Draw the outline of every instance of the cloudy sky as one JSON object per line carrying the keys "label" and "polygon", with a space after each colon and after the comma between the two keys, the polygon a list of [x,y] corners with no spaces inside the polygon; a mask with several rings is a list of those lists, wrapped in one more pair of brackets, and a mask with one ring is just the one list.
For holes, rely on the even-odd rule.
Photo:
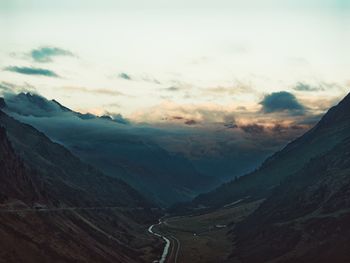
{"label": "cloudy sky", "polygon": [[75,110],[100,114],[107,112],[120,113],[132,120],[157,123],[166,121],[191,125],[220,122],[234,126],[236,122],[245,123],[253,119],[267,125],[276,121],[302,124],[311,121],[346,94],[350,88],[350,2],[346,0],[282,0],[278,1],[194,0],[109,0],[0,0],[0,87],[3,92],[26,90],[35,91],[50,99],[55,99]]}

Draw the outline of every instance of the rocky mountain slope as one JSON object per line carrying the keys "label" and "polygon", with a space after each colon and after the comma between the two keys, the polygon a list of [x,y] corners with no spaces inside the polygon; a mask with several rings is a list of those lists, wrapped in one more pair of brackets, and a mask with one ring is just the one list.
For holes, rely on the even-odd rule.
{"label": "rocky mountain slope", "polygon": [[0,247],[0,262],[148,262],[155,259],[160,255],[161,243],[147,233],[147,226],[159,216],[157,210],[151,209],[155,206],[129,186],[120,180],[108,177],[91,167],[83,163],[62,146],[51,141],[47,137],[30,126],[19,122],[0,111]]}
{"label": "rocky mountain slope", "polygon": [[275,188],[287,178],[299,170],[312,159],[327,152],[350,135],[350,95],[347,95],[338,105],[330,109],[317,125],[305,134],[289,144],[282,150],[276,153],[265,161],[257,170],[221,186],[215,190],[207,194],[200,195],[194,199],[190,206],[193,207],[209,207],[222,206],[236,201],[242,199],[254,199],[265,198],[270,195]]}
{"label": "rocky mountain slope", "polygon": [[[233,231],[236,236],[235,241],[237,248],[232,256],[242,262],[350,262],[350,256],[350,136],[324,155],[314,158],[299,171],[291,176],[275,189],[270,197],[251,215],[242,223],[235,226]],[[333,123],[338,117],[334,116]]]}

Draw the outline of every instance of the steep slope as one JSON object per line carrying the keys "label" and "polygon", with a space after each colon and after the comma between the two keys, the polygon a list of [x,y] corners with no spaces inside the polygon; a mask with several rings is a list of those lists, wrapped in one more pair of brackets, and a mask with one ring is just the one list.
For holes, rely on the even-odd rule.
{"label": "steep slope", "polygon": [[[111,118],[97,117],[93,115],[76,113],[63,106],[56,101],[49,101],[37,95],[22,93],[6,99],[6,112],[22,122],[30,124],[47,135],[53,140],[65,145],[68,149],[83,160],[93,165],[109,176],[122,179],[147,196],[160,204],[165,206],[178,201],[187,201],[201,192],[208,191],[220,182],[214,177],[204,176],[196,171],[191,163],[181,155],[172,154],[160,147],[145,135],[145,130],[115,121]],[[22,137],[19,133],[17,138]]]}
{"label": "steep slope", "polygon": [[338,105],[330,109],[328,112],[315,127],[299,138],[289,144],[282,150],[276,153],[264,162],[260,168],[255,171],[229,183],[223,185],[210,193],[201,195],[194,199],[191,205],[192,207],[201,206],[221,206],[238,200],[247,198],[254,199],[263,198],[269,195],[271,191],[288,177],[300,169],[311,159],[317,156],[324,154],[344,139],[350,134],[350,95],[347,95]]}
{"label": "steep slope", "polygon": [[152,205],[134,190],[119,180],[105,176],[82,162],[61,146],[52,142],[44,135],[28,125],[20,123],[0,111],[0,169],[0,262],[142,262],[149,262],[158,257],[160,246],[159,241],[146,233],[147,225],[154,221],[158,216],[156,211],[151,210]]}
{"label": "steep slope", "polygon": [[45,203],[49,202],[48,194],[40,184],[39,178],[35,172],[28,169],[14,152],[13,148],[7,138],[5,129],[0,126],[0,171],[1,169],[0,178],[0,201],[2,204],[17,200],[21,200],[25,206],[27,204],[33,206],[36,202]]}
{"label": "steep slope", "polygon": [[[137,206],[151,206],[145,199],[123,181],[105,176],[90,166],[83,163],[66,149],[59,144],[51,142],[44,134],[39,132],[30,126],[17,121],[0,111],[0,125],[6,128],[9,138],[15,149],[20,155],[29,165],[37,170],[46,180],[46,184],[52,185],[52,193],[60,200],[65,200],[68,205],[74,205],[77,200],[81,204],[84,202],[89,205],[95,205],[103,203],[106,206],[114,206],[123,205],[136,207]],[[60,189],[59,193],[54,189]]]}
{"label": "steep slope", "polygon": [[[324,155],[316,158],[305,165],[303,169],[291,176],[277,188],[269,198],[251,215],[243,223],[235,226],[236,242],[237,248],[232,256],[244,262],[350,262],[350,256],[350,136]],[[339,112],[338,116],[333,116],[328,125],[334,125],[345,112]]]}

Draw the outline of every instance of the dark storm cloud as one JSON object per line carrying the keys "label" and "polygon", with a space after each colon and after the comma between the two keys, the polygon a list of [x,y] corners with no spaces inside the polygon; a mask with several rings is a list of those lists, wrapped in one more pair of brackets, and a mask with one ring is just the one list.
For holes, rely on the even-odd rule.
{"label": "dark storm cloud", "polygon": [[293,94],[285,91],[279,91],[281,92],[276,92],[266,95],[262,101],[260,103],[262,106],[262,111],[266,113],[270,113],[288,111],[294,114],[304,114],[305,112],[305,108],[297,99]]}
{"label": "dark storm cloud", "polygon": [[37,49],[33,49],[30,53],[31,58],[37,62],[50,62],[52,61],[52,57],[57,56],[73,56],[73,53],[67,50],[61,49],[62,48],[52,47],[47,46],[45,47],[41,47]]}
{"label": "dark storm cloud", "polygon": [[6,71],[8,71],[22,74],[29,75],[34,75],[50,77],[59,77],[56,73],[50,70],[46,69],[30,67],[22,67],[14,66],[10,66],[3,69]]}

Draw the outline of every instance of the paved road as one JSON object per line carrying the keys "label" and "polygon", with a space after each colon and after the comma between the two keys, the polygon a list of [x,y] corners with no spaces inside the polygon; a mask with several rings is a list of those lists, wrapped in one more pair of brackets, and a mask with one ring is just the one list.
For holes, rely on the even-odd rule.
{"label": "paved road", "polygon": [[67,207],[49,208],[44,207],[42,208],[34,208],[14,209],[0,209],[0,213],[9,213],[28,212],[49,212],[66,211],[70,211],[89,210],[116,210],[114,209],[123,210],[128,210],[126,211],[133,210],[142,210],[145,208],[141,207]]}
{"label": "paved road", "polygon": [[176,243],[175,247],[176,247],[175,251],[176,251],[174,255],[174,259],[173,262],[177,263],[178,261],[179,252],[181,247],[181,243],[180,242],[176,237],[172,236],[170,237],[175,240],[175,245]]}

